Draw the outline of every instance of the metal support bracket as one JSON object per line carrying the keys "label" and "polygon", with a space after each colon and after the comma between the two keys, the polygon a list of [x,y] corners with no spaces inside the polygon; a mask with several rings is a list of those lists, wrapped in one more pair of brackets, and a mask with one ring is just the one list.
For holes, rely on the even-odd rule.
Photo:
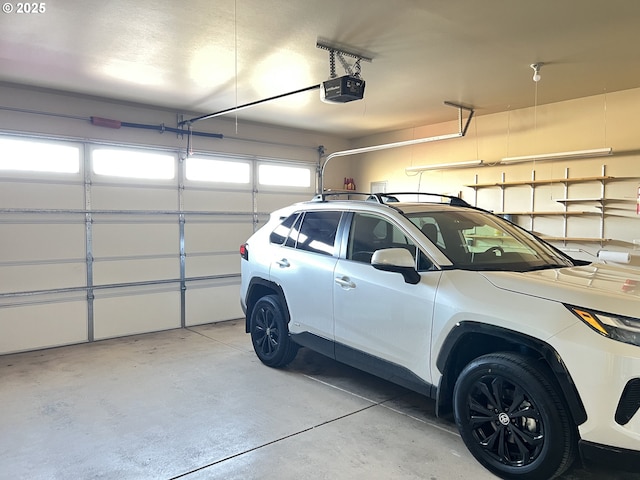
{"label": "metal support bracket", "polygon": [[[474,114],[474,110],[473,107],[455,103],[450,101],[444,101],[445,105],[457,108],[458,112],[459,130],[463,137],[465,136],[469,126],[472,118]],[[469,115],[463,128],[462,123],[462,110],[468,111]]]}
{"label": "metal support bracket", "polygon": [[346,46],[335,43],[331,43],[325,40],[321,40],[319,39],[316,44],[316,47],[330,52],[340,53],[344,56],[350,57],[361,61],[372,62],[372,58],[371,54],[356,50]]}
{"label": "metal support bracket", "polygon": [[[326,41],[318,40],[316,47],[328,51],[329,53],[330,78],[332,79],[336,77],[335,66],[335,58],[337,57],[346,73],[351,76],[360,77],[361,68],[360,63],[362,61],[372,62],[372,58],[362,53],[341,45],[336,44],[332,44]],[[344,57],[350,57],[355,59],[355,62],[353,66],[348,64]]]}

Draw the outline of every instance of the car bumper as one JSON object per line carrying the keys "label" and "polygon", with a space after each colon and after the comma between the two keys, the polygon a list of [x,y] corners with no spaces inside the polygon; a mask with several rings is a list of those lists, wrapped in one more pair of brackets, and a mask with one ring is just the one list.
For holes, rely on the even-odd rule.
{"label": "car bumper", "polygon": [[[605,337],[594,332],[585,325],[579,323],[563,331],[550,342],[558,352],[562,352],[562,358],[573,380],[587,415],[587,421],[578,426],[581,440],[587,450],[607,449],[612,455],[616,452],[635,452],[636,460],[640,454],[640,411],[636,408],[638,404],[638,383],[640,379],[640,347],[619,342]],[[624,394],[629,384],[634,386],[631,394]]]}
{"label": "car bumper", "polygon": [[640,461],[640,451],[618,448],[580,440],[579,444],[580,454],[583,461],[588,464],[608,467],[615,466],[616,470],[620,470],[633,472],[637,472]]}

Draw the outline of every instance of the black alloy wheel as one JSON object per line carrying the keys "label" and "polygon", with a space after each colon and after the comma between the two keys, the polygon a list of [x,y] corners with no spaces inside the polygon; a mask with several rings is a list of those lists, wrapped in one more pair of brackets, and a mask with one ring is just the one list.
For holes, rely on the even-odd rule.
{"label": "black alloy wheel", "polygon": [[454,409],[457,426],[466,445],[479,462],[496,474],[504,478],[534,480],[546,480],[559,475],[570,466],[575,456],[577,432],[564,404],[553,385],[539,370],[545,371],[543,367],[527,357],[510,353],[484,355],[471,362],[461,373],[454,390]]}
{"label": "black alloy wheel", "polygon": [[252,311],[250,326],[251,338],[255,353],[264,364],[273,367],[283,367],[292,361],[296,355],[298,347],[289,337],[284,310],[277,296],[273,295],[268,295],[259,299]]}

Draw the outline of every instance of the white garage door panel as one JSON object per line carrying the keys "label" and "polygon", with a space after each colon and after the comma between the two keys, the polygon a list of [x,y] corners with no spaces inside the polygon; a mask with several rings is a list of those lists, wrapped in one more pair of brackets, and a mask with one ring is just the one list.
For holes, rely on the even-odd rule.
{"label": "white garage door panel", "polygon": [[299,202],[309,201],[313,197],[313,193],[309,192],[309,193],[290,194],[270,192],[260,192],[257,196],[257,210],[262,213],[269,213],[280,208]]}
{"label": "white garage door panel", "polygon": [[47,209],[68,209],[82,210],[84,207],[84,187],[82,184],[76,185],[66,185],[20,182],[16,183],[12,182],[0,182],[0,207],[6,208]]}
{"label": "white garage door panel", "polygon": [[85,239],[84,234],[85,228],[84,224],[71,225],[67,224],[28,224],[13,223],[9,224],[0,224],[0,262],[36,261],[41,260],[54,261],[70,259],[85,259]]}
{"label": "white garage door panel", "polygon": [[185,227],[185,249],[187,253],[227,252],[230,251],[237,252],[241,244],[252,234],[253,230],[251,219],[248,217],[245,223],[239,223],[219,222],[207,224],[197,223],[189,223],[188,218]]}
{"label": "white garage door panel", "polygon": [[240,306],[240,287],[239,283],[223,285],[201,284],[192,284],[188,283],[186,294],[186,325],[189,326],[240,318],[244,315]]}
{"label": "white garage door panel", "polygon": [[84,342],[88,340],[87,327],[87,304],[85,299],[58,303],[50,303],[38,305],[25,305],[0,308],[0,354],[31,350]]}
{"label": "white garage door panel", "polygon": [[97,340],[239,318],[243,316],[239,301],[240,279],[239,246],[268,219],[268,213],[281,207],[313,198],[313,188],[301,188],[259,182],[257,167],[272,161],[253,157],[239,158],[249,169],[248,183],[222,182],[228,177],[200,178],[187,174],[176,152],[168,152],[175,161],[175,177],[167,179],[125,178],[94,173],[92,153],[98,146],[83,141],[80,150],[80,171],[76,173],[24,172],[0,172],[0,354]]}
{"label": "white garage door panel", "polygon": [[136,187],[122,187],[112,186],[96,185],[92,187],[91,201],[93,210],[134,210],[173,211],[178,209],[178,195],[177,188],[168,188]]}
{"label": "white garage door panel", "polygon": [[175,258],[143,258],[124,260],[118,260],[104,261],[96,260],[93,265],[94,281],[95,285],[113,284],[150,281],[157,280],[167,280],[179,278],[180,274],[179,256],[176,253]]}
{"label": "white garage door panel", "polygon": [[252,212],[252,196],[250,191],[216,191],[194,190],[185,189],[184,194],[184,211],[211,211]]}
{"label": "white garage door panel", "polygon": [[94,303],[94,335],[96,340],[115,337],[171,329],[180,327],[180,297],[179,286],[169,288],[167,287],[159,291],[157,286],[155,291],[140,289],[136,291],[123,289],[103,291],[97,291]]}
{"label": "white garage door panel", "polygon": [[84,262],[75,262],[73,263],[65,263],[38,265],[0,265],[0,293],[26,292],[43,290],[81,287],[86,284],[86,268]]}
{"label": "white garage door panel", "polygon": [[197,277],[217,275],[240,274],[240,258],[239,253],[235,253],[188,256],[186,257],[186,277]]}
{"label": "white garage door panel", "polygon": [[99,218],[93,226],[93,254],[96,259],[102,258],[130,256],[167,255],[179,253],[179,227],[177,222],[165,224],[154,224],[150,223],[142,224],[101,224]]}

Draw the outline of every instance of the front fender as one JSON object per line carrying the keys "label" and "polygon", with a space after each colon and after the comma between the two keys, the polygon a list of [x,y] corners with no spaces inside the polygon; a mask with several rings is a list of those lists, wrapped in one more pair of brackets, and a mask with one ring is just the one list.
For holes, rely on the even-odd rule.
{"label": "front fender", "polygon": [[452,397],[453,387],[460,372],[473,359],[485,354],[500,351],[511,351],[534,356],[544,361],[548,366],[565,399],[576,425],[584,423],[587,418],[586,411],[569,372],[557,351],[547,343],[522,333],[496,326],[474,322],[459,322],[448,334],[436,359],[436,365],[442,376],[438,388],[436,408],[436,412],[448,410]]}

